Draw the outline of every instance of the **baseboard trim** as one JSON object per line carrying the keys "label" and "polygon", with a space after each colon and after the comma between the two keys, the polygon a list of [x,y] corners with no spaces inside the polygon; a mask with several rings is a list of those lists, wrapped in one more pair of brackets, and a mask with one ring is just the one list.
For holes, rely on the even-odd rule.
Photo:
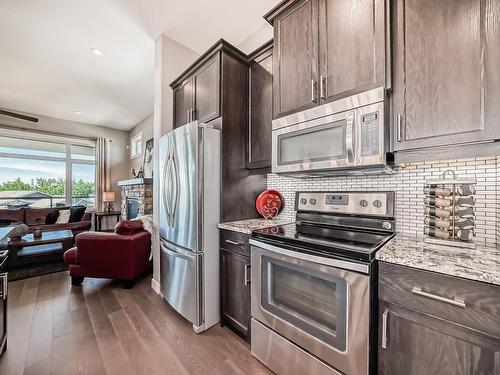
{"label": "baseboard trim", "polygon": [[151,287],[157,294],[161,295],[160,286],[160,285],[156,280],[152,279],[151,280]]}

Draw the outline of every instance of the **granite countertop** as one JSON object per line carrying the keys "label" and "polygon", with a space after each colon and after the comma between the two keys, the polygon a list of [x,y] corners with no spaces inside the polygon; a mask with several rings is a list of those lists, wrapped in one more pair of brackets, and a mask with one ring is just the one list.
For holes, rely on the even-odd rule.
{"label": "granite countertop", "polygon": [[470,249],[455,247],[430,244],[425,243],[422,238],[414,238],[401,235],[396,235],[393,239],[377,252],[376,259],[387,262],[459,277],[479,281],[500,285],[500,249],[496,247],[477,246],[476,249]]}
{"label": "granite countertop", "polygon": [[246,234],[250,234],[254,230],[275,226],[290,223],[294,221],[283,219],[266,219],[260,218],[258,219],[251,219],[224,223],[218,224],[218,228]]}

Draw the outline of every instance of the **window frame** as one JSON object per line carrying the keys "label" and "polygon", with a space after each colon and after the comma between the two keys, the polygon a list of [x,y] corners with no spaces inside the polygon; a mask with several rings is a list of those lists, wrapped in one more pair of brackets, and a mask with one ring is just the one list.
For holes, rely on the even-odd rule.
{"label": "window frame", "polygon": [[[96,139],[91,139],[75,138],[71,137],[40,133],[21,131],[10,129],[1,128],[2,132],[1,136],[5,137],[26,139],[36,141],[45,141],[53,143],[64,144],[66,149],[65,157],[41,156],[24,155],[12,153],[0,152],[0,157],[28,160],[39,160],[65,162],[65,204],[71,207],[73,195],[72,192],[73,173],[72,168],[73,164],[79,164],[94,165],[97,172],[97,167],[95,157]],[[94,147],[94,160],[74,159],[71,155],[71,145],[76,146]],[[89,207],[89,209],[95,209],[95,201],[94,203],[94,207]],[[94,176],[94,185],[96,182],[96,176]],[[95,191],[93,199],[95,200]]]}
{"label": "window frame", "polygon": [[[130,145],[129,143],[130,151],[130,158],[131,160],[135,159],[139,157],[143,154],[143,132],[141,131],[136,134],[130,138]],[[134,153],[134,144],[138,144],[140,147],[139,151],[136,153]]]}

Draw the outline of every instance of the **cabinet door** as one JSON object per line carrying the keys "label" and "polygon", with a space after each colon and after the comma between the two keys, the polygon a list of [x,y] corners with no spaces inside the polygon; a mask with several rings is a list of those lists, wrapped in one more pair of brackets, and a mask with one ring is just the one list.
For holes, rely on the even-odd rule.
{"label": "cabinet door", "polygon": [[318,105],[318,47],[318,0],[302,1],[276,18],[274,22],[275,43],[274,52],[275,59],[274,66],[274,88],[273,92],[274,102],[274,117],[278,117]]}
{"label": "cabinet door", "polygon": [[379,306],[379,344],[378,373],[382,375],[422,375],[459,375],[488,374],[495,375],[500,372],[500,340],[498,339],[447,321],[404,309],[398,306],[381,302]]}
{"label": "cabinet door", "polygon": [[192,81],[189,79],[182,83],[181,85],[174,89],[174,128],[176,128],[190,122],[191,120],[191,114],[193,107],[193,100]]}
{"label": "cabinet door", "polygon": [[215,58],[202,67],[193,77],[195,103],[193,120],[197,120],[201,122],[206,122],[218,117],[220,112],[220,101],[219,66],[220,56],[218,53]]}
{"label": "cabinet door", "polygon": [[247,168],[251,169],[256,168],[263,168],[271,166],[271,152],[272,110],[273,62],[272,49],[270,48],[255,58],[250,64],[249,72],[250,86],[250,110],[249,127],[247,135]]}
{"label": "cabinet door", "polygon": [[384,0],[361,0],[351,1],[319,0],[319,34],[320,80],[320,94],[322,102],[334,100],[366,90],[385,85],[385,60],[385,9]]}
{"label": "cabinet door", "polygon": [[223,322],[234,329],[249,341],[250,339],[250,319],[251,315],[250,306],[250,258],[246,257],[221,249],[221,313]]}
{"label": "cabinet door", "polygon": [[396,0],[395,5],[395,27],[394,98],[395,150],[401,150],[425,147],[449,145],[500,138],[500,108],[498,104],[500,97],[500,54],[498,50],[500,31],[498,26],[500,11],[499,1],[489,0]]}

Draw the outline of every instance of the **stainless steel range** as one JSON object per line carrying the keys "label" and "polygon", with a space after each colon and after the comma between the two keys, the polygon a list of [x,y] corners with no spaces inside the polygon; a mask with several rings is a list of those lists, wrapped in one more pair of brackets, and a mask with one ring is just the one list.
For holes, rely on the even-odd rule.
{"label": "stainless steel range", "polygon": [[375,286],[376,274],[375,253],[394,236],[394,192],[297,192],[296,197],[296,223],[288,224],[254,231],[250,243],[252,247],[251,265],[252,277],[251,309],[252,315],[252,354],[278,374],[334,374],[365,375],[371,373],[376,355],[376,290]]}

